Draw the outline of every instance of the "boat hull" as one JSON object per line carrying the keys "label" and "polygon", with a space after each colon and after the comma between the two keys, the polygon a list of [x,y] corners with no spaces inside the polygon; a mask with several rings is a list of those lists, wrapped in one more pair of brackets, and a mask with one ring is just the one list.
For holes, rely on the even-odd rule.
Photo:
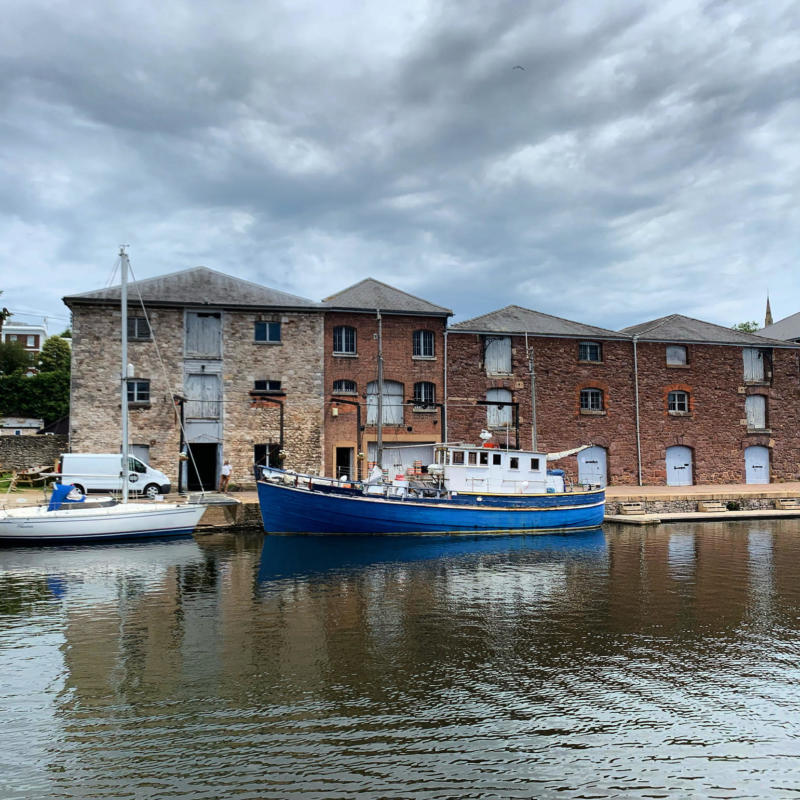
{"label": "boat hull", "polygon": [[445,500],[437,501],[400,500],[326,493],[269,482],[258,481],[259,504],[265,531],[269,533],[385,533],[533,531],[582,530],[599,526],[603,522],[605,500],[603,491],[551,494],[528,497],[528,505],[482,507],[478,504],[452,503]]}
{"label": "boat hull", "polygon": [[137,509],[128,504],[106,509],[96,509],[85,511],[75,509],[48,512],[44,509],[16,510],[0,517],[0,540],[3,544],[16,543],[64,543],[97,540],[111,540],[150,537],[177,536],[191,534],[200,520],[205,510],[204,506],[186,505],[160,507],[145,505]]}

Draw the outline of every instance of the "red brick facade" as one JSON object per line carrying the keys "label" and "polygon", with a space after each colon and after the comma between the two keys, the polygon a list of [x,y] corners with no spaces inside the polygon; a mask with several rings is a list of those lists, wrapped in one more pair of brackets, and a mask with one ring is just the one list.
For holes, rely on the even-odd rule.
{"label": "red brick facade", "polygon": [[[771,481],[797,480],[800,475],[800,405],[797,350],[775,348],[772,352],[772,370],[764,382],[745,385],[741,346],[687,344],[687,365],[666,365],[666,343],[637,343],[642,481],[646,484],[665,484],[667,448],[676,445],[692,448],[693,483],[745,483],[745,448],[755,445],[769,448]],[[529,336],[527,341],[533,353],[536,387],[537,450],[552,452],[589,444],[605,448],[609,482],[617,485],[638,483],[633,346],[631,341],[602,341],[601,362],[579,362],[578,339]],[[487,406],[477,405],[491,388],[506,388],[519,406],[519,443],[521,448],[531,448],[531,383],[525,336],[512,336],[512,369],[509,375],[486,375],[483,359],[483,335],[448,331],[448,370],[447,435],[450,440],[477,441],[481,429],[487,427]],[[749,393],[766,395],[767,417],[765,430],[747,431],[745,399]],[[581,409],[581,393],[585,389],[600,389],[603,401],[601,410]],[[668,398],[671,391],[688,393],[688,412],[669,411]],[[574,480],[576,460],[570,457],[558,463]],[[495,442],[505,443],[505,431],[495,430]],[[510,446],[515,446],[516,430],[509,432]]]}
{"label": "red brick facade", "polygon": [[[325,385],[324,434],[324,473],[331,476],[335,475],[337,450],[352,450],[352,456],[362,463],[353,463],[352,474],[366,476],[369,444],[376,441],[376,426],[367,424],[367,385],[377,380],[378,326],[376,313],[365,313],[325,311],[324,354]],[[394,381],[403,385],[402,424],[383,425],[384,442],[436,442],[442,439],[441,405],[444,397],[444,343],[445,317],[382,313],[382,333],[384,364],[384,382]],[[341,326],[355,330],[355,354],[334,354],[334,329]],[[414,385],[420,381],[434,384],[436,406],[424,409],[414,406]],[[413,356],[413,333],[420,330],[431,331],[434,349],[433,357]],[[341,380],[353,381],[356,385],[356,394],[333,393],[334,382]],[[352,403],[359,403],[361,429],[359,437],[356,406]],[[363,459],[356,458],[359,452],[365,454]]]}

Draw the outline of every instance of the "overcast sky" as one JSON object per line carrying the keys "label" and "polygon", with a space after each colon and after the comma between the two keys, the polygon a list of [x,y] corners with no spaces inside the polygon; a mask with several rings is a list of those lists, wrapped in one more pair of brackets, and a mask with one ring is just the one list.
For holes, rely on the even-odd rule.
{"label": "overcast sky", "polygon": [[369,275],[454,310],[458,321],[513,303],[613,329],[676,312],[727,325],[763,316],[767,289],[776,319],[800,311],[800,285],[796,279],[800,228],[800,5],[788,1],[535,2],[486,0],[382,2],[248,2],[4,0],[0,48],[0,301],[29,323],[42,311],[53,317],[51,333],[68,321],[61,297],[107,285],[119,243],[127,243],[138,279],[201,265],[318,300]]}

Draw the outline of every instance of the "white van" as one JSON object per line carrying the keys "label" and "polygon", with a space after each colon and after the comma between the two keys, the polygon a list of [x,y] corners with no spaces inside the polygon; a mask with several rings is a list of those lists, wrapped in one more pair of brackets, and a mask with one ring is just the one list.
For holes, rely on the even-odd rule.
{"label": "white van", "polygon": [[[96,454],[66,453],[61,455],[59,464],[60,480],[61,484],[72,484],[83,494],[91,491],[122,492],[121,454]],[[128,478],[130,491],[140,493],[150,497],[169,493],[171,486],[166,474],[152,468],[133,456],[129,456],[129,473]]]}

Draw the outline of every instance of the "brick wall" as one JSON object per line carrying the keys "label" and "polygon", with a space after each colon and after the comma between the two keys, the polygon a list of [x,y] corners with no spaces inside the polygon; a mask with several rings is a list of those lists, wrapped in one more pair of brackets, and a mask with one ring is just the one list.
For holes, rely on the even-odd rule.
{"label": "brick wall", "polygon": [[0,437],[0,471],[21,470],[27,468],[48,465],[54,465],[60,454],[67,451],[67,435],[36,435],[34,436],[6,436]]}
{"label": "brick wall", "polygon": [[[403,425],[383,426],[384,441],[425,442],[442,441],[440,409],[415,411],[413,406],[414,384],[421,381],[434,383],[436,402],[441,402],[444,394],[444,360],[443,355],[445,322],[443,318],[383,313],[382,330],[384,365],[384,380],[402,383],[404,388]],[[366,392],[367,384],[377,380],[377,321],[374,313],[326,312],[324,343],[325,383],[325,474],[334,475],[336,447],[357,448],[356,409],[352,405],[338,404],[338,416],[332,416],[332,388],[335,380],[354,380],[357,386],[357,395],[346,398],[358,402],[361,408],[361,423],[365,428],[361,442],[362,452],[367,453],[368,443],[376,439],[376,426],[367,426]],[[357,357],[333,355],[333,331],[336,326],[355,327]],[[413,332],[417,330],[428,330],[434,334],[434,355],[432,359],[413,358]]]}

